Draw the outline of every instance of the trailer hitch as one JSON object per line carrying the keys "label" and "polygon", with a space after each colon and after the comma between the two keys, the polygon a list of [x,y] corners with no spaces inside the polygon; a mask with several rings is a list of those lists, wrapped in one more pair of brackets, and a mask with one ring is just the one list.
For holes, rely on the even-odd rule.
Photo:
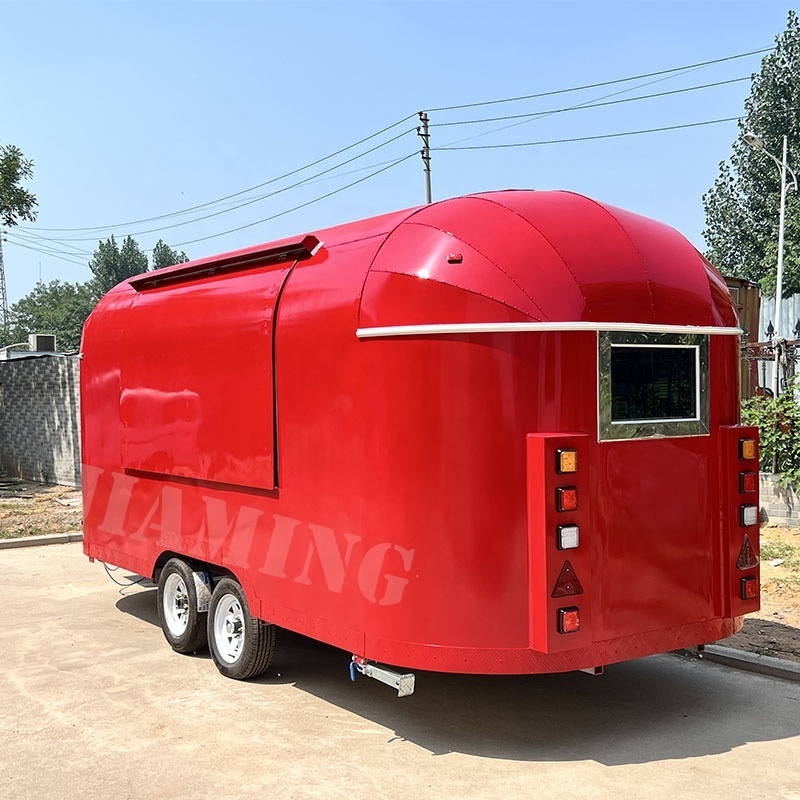
{"label": "trailer hitch", "polygon": [[353,655],[350,664],[350,675],[351,681],[355,682],[359,673],[397,689],[398,697],[404,697],[413,694],[415,687],[415,673],[399,673],[391,669],[369,662],[363,658]]}

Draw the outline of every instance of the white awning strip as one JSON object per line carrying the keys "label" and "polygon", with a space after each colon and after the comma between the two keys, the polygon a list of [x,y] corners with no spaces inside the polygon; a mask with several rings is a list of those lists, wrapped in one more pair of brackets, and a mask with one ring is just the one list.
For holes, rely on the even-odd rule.
{"label": "white awning strip", "polygon": [[560,322],[529,322],[428,324],[357,328],[356,336],[361,339],[403,336],[430,336],[454,334],[495,333],[589,331],[605,331],[643,333],[720,335],[742,336],[743,331],[737,327],[694,326],[684,325],[661,325],[646,323],[628,323],[564,321]]}

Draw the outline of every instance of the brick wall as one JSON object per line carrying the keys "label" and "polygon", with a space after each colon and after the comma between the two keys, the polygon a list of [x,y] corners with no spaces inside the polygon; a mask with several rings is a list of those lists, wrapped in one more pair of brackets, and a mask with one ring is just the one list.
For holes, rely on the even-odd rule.
{"label": "brick wall", "polygon": [[768,473],[760,473],[760,490],[761,512],[762,521],[792,527],[800,527],[800,496],[792,489],[787,489],[778,485],[775,480],[775,476]]}
{"label": "brick wall", "polygon": [[80,445],[79,358],[75,356],[49,356],[5,361],[0,361],[0,472],[9,476],[44,482],[80,486]]}

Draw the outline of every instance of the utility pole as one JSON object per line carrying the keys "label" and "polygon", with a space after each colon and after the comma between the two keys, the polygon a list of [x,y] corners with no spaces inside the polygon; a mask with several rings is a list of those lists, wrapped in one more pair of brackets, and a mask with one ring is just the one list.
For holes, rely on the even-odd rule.
{"label": "utility pole", "polygon": [[422,125],[417,127],[417,134],[422,138],[423,144],[423,148],[421,152],[424,167],[426,194],[426,204],[432,203],[431,180],[431,162],[430,147],[429,118],[427,112],[419,111],[419,118]]}
{"label": "utility pole", "polygon": [[2,333],[3,338],[7,338],[9,324],[8,309],[3,252],[4,231],[0,225],[0,313],[3,317],[0,320],[0,333]]}

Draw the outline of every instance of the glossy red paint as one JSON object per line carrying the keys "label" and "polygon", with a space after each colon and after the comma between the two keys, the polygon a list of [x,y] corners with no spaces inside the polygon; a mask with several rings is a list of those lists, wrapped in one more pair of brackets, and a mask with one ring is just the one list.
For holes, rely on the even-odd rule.
{"label": "glossy red paint", "polygon": [[[134,278],[104,296],[84,328],[82,376],[85,548],[87,555],[151,576],[172,552],[228,570],[239,579],[257,616],[369,658],[412,668],[459,672],[534,673],[587,668],[728,636],[759,599],[742,599],[741,578],[758,574],[735,567],[741,544],[738,505],[758,503],[757,494],[739,495],[740,471],[737,442],[754,432],[738,427],[738,342],[735,314],[724,281],[682,236],[663,225],[572,193],[509,191],[464,197],[317,232],[321,247],[298,258],[291,239],[163,270],[161,286]],[[701,328],[708,337],[709,433],[705,435],[600,442],[598,434],[598,331],[613,325],[662,330],[666,326]],[[373,327],[519,323],[507,330],[418,330],[410,335],[370,335]],[[580,580],[581,595],[552,597],[566,560]],[[556,531],[561,524],[580,524],[580,547],[559,552]],[[556,488],[578,487],[578,510],[556,512]],[[577,449],[578,472],[557,475],[556,450]],[[559,634],[559,609],[579,608],[580,630]]]}

